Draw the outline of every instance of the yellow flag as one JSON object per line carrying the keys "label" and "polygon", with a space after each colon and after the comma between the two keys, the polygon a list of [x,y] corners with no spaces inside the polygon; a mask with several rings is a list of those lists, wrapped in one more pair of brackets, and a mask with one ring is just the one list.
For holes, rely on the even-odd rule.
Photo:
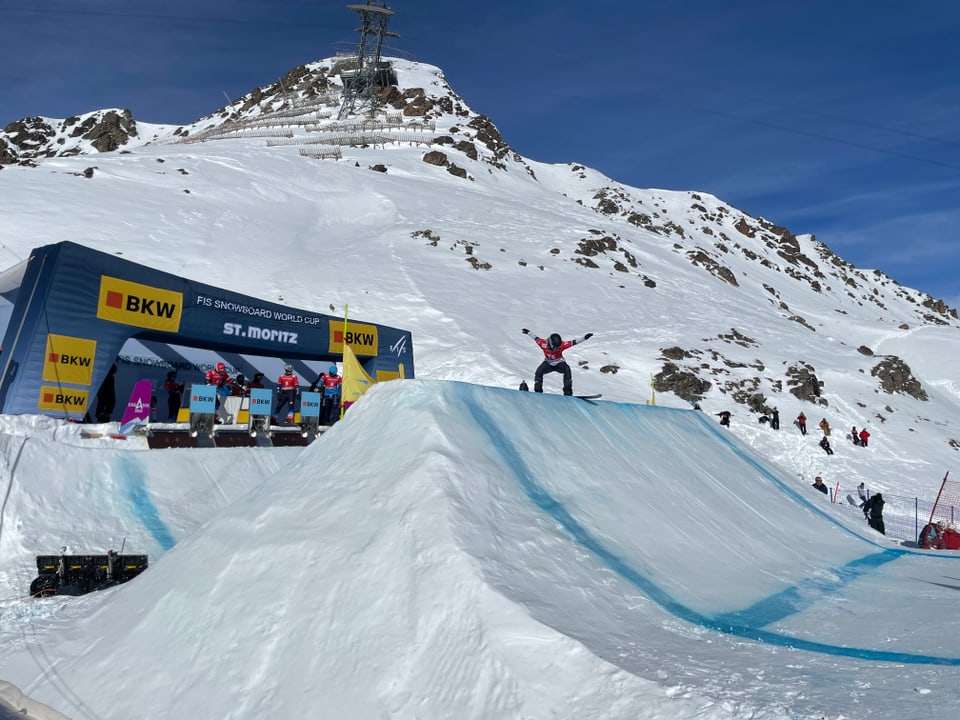
{"label": "yellow flag", "polygon": [[344,409],[359,398],[375,382],[366,372],[360,364],[350,346],[345,344],[343,348],[343,360],[342,405]]}

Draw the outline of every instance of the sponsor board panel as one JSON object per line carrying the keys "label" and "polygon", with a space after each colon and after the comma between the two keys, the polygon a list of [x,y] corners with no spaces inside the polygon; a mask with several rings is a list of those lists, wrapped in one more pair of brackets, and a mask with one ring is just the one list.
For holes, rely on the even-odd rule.
{"label": "sponsor board panel", "polygon": [[41,410],[53,411],[59,413],[71,413],[80,414],[84,413],[89,399],[89,392],[85,390],[46,385],[41,385],[37,407]]}
{"label": "sponsor board panel", "polygon": [[357,356],[376,356],[378,352],[379,341],[378,334],[378,326],[374,325],[348,322],[345,331],[342,323],[338,324],[330,322],[330,339],[329,352],[334,353],[342,353],[345,341]]}
{"label": "sponsor board panel", "polygon": [[95,340],[51,333],[47,335],[42,376],[43,381],[90,386],[91,382],[97,344]]}
{"label": "sponsor board panel", "polygon": [[167,290],[108,276],[102,274],[97,312],[97,318],[136,327],[171,332],[179,332],[183,306],[183,293]]}

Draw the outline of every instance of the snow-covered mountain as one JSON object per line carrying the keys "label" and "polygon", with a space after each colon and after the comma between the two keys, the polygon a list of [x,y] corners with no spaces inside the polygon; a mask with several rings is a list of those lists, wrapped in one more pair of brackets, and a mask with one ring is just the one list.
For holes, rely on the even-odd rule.
{"label": "snow-covered mountain", "polygon": [[[631,188],[580,164],[546,165],[505,144],[493,120],[475,112],[450,88],[437,67],[394,59],[397,81],[373,116],[340,115],[342,58],[331,58],[294,69],[280,82],[254,91],[227,107],[181,127],[145,124],[121,110],[101,110],[65,120],[38,118],[11,123],[0,136],[0,270],[21,262],[35,246],[69,240],[184,276],[297,307],[351,316],[413,331],[417,377],[513,388],[531,377],[542,355],[520,328],[572,337],[594,332],[592,339],[567,351],[577,392],[602,392],[606,400],[686,408],[697,400],[709,416],[726,409],[734,413],[730,433],[805,481],[818,472],[849,489],[864,480],[873,490],[932,498],[945,472],[955,467],[960,444],[960,372],[953,360],[960,328],[956,310],[917,289],[905,288],[879,270],[854,268],[817,239],[745,214],[706,192]],[[814,427],[822,416],[838,430],[830,459],[788,426],[801,409]],[[870,452],[854,449],[841,438],[849,426],[868,427],[873,434]],[[44,422],[6,419],[5,436],[43,434]],[[778,407],[785,427],[778,435],[756,421],[761,411]],[[603,464],[585,447],[570,450],[592,474]],[[11,439],[2,453],[15,468],[22,447]],[[23,593],[18,574],[5,575],[9,593]],[[546,376],[546,390],[559,392],[559,375]],[[182,532],[194,532],[200,523],[192,517]],[[355,452],[360,441],[342,442]],[[93,540],[93,528],[77,534]]]}
{"label": "snow-covered mountain", "polygon": [[[706,193],[630,188],[579,164],[544,165],[523,157],[502,140],[493,121],[475,112],[448,86],[439,68],[394,59],[397,80],[374,115],[339,119],[342,57],[294,68],[286,77],[190,124],[174,128],[138,123],[124,110],[99,111],[61,121],[38,118],[10,124],[0,138],[1,156],[17,160],[0,177],[10,208],[0,219],[8,264],[23,258],[34,245],[70,239],[138,261],[295,305],[339,312],[347,303],[368,317],[417,330],[420,375],[514,386],[536,366],[535,352],[518,333],[524,325],[541,334],[596,332],[597,338],[584,348],[577,385],[622,400],[649,400],[651,374],[661,402],[704,400],[707,409],[743,405],[754,411],[812,400],[826,413],[843,412],[848,424],[893,427],[894,415],[920,425],[955,418],[956,389],[949,378],[923,377],[916,336],[932,334],[949,344],[959,326],[956,310],[920,291],[904,287],[878,269],[856,269],[816,239],[747,215]],[[852,384],[841,396],[834,391],[841,376]],[[819,379],[824,393],[814,398],[810,376]],[[46,212],[51,196],[61,199],[57,213]],[[196,249],[205,258],[201,267],[188,260]],[[945,457],[953,457],[952,437],[944,439]]]}

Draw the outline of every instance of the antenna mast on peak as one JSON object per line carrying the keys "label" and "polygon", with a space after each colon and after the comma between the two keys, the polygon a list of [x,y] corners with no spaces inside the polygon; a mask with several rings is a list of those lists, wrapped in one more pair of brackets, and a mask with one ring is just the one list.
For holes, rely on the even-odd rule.
{"label": "antenna mast on peak", "polygon": [[361,36],[357,51],[355,69],[341,72],[341,79],[343,84],[342,103],[339,113],[341,119],[355,112],[364,111],[371,115],[379,107],[383,88],[397,83],[396,76],[390,63],[381,60],[381,48],[384,37],[399,37],[398,33],[388,32],[387,25],[394,12],[387,7],[384,0],[377,3],[367,0],[366,4],[351,4],[346,6],[348,10],[359,13],[362,22],[357,29]]}

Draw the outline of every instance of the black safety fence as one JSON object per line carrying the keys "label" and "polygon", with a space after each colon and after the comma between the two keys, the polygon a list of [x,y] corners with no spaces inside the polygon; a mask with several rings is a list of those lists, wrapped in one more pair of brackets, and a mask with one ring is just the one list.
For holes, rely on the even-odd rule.
{"label": "black safety fence", "polygon": [[[921,531],[929,521],[934,507],[934,502],[913,497],[895,495],[883,492],[883,516],[886,537],[916,543]],[[875,493],[866,488],[862,490],[855,488],[849,491],[838,485],[831,488],[829,496],[834,504],[857,515],[868,525],[862,510],[863,503]],[[936,516],[941,523],[945,521],[956,525],[960,520],[960,507],[946,506],[941,503]]]}

